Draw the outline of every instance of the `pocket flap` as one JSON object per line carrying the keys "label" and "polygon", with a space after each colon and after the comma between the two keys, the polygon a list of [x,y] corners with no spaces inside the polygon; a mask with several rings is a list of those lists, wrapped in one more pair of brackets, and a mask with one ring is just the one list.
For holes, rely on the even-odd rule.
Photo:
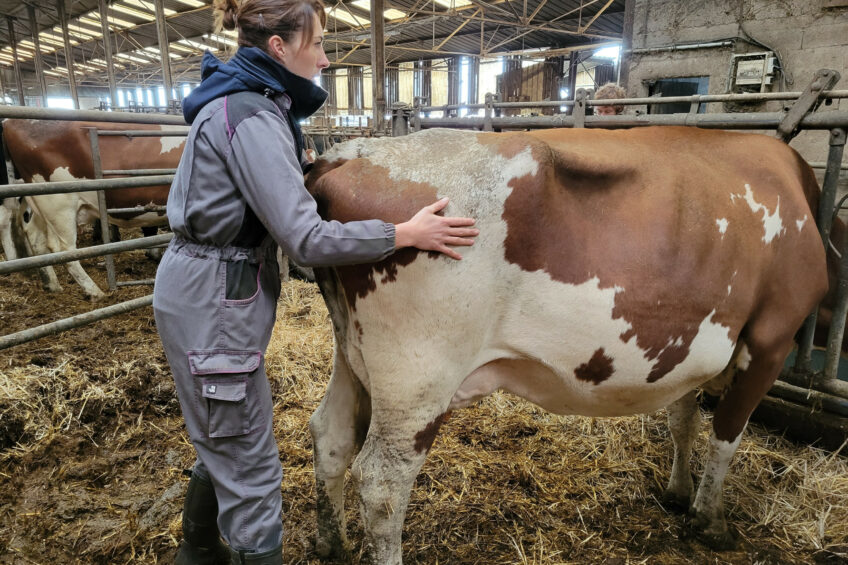
{"label": "pocket flap", "polygon": [[204,351],[188,351],[188,357],[191,371],[193,375],[214,374],[249,373],[258,369],[261,358],[261,351],[209,350]]}
{"label": "pocket flap", "polygon": [[203,379],[202,397],[206,398],[224,401],[235,402],[245,399],[247,382],[243,380],[235,382],[221,382],[219,379]]}

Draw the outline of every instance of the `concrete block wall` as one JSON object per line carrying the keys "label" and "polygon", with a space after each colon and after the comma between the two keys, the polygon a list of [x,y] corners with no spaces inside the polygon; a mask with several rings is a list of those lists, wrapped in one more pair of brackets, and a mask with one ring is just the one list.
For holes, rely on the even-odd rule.
{"label": "concrete block wall", "polygon": [[[717,0],[710,2],[695,0],[635,0],[632,46],[634,50],[734,39],[734,45],[726,47],[632,54],[627,88],[629,96],[648,96],[650,80],[692,76],[709,76],[709,94],[727,93],[732,54],[763,51],[762,47],[736,38],[750,38],[768,46],[778,54],[786,71],[769,91],[804,91],[818,68],[836,69],[843,77],[835,88],[848,89],[848,7],[826,9],[824,0]],[[828,132],[806,132],[793,139],[792,144],[808,161],[825,161],[827,154]],[[745,111],[780,111],[784,106],[780,101],[751,106]],[[840,100],[829,106],[822,106],[819,111],[834,109],[848,110],[848,100]],[[728,110],[721,104],[709,104],[707,112],[722,112]]]}

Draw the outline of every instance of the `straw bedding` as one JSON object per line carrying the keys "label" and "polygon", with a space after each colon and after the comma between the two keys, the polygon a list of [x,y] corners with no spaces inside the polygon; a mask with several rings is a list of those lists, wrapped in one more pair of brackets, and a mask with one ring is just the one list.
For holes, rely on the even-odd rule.
{"label": "straw bedding", "polygon": [[[793,444],[751,425],[733,462],[725,488],[727,515],[740,540],[738,550],[715,554],[693,539],[682,516],[665,511],[659,498],[670,471],[672,448],[663,413],[610,420],[552,416],[526,402],[505,394],[496,394],[473,407],[456,413],[444,426],[414,487],[404,530],[403,550],[406,562],[427,564],[688,563],[848,563],[848,459],[812,447]],[[180,535],[180,509],[192,455],[150,309],[143,310],[0,353],[0,564],[129,563],[171,563]],[[311,546],[315,520],[310,437],[306,422],[320,400],[331,370],[332,336],[325,308],[315,285],[294,281],[284,284],[276,330],[266,358],[275,402],[275,426],[284,468],[285,563],[318,563]],[[60,297],[44,294],[34,278],[16,274],[0,281],[0,324],[6,333],[92,308],[62,269],[58,272],[66,290]],[[119,257],[119,278],[152,277],[154,267],[139,252]],[[363,539],[354,492],[346,489],[350,538],[357,549]],[[708,414],[696,447],[695,470],[699,474],[708,430]],[[150,288],[123,288],[108,300],[115,302],[146,294]],[[88,262],[89,273],[102,284],[101,269]]]}

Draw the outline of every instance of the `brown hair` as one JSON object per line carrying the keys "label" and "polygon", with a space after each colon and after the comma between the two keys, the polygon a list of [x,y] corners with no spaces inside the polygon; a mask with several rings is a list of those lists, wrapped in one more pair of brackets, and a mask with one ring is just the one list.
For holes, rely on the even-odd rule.
{"label": "brown hair", "polygon": [[295,33],[302,30],[302,47],[312,40],[315,31],[312,15],[316,14],[319,18],[322,28],[326,25],[326,15],[322,0],[214,0],[215,29],[238,30],[238,46],[255,47],[267,51],[268,40],[276,34],[287,43]]}
{"label": "brown hair", "polygon": [[[626,94],[624,89],[616,84],[609,82],[598,88],[594,95],[593,99],[598,100],[618,99],[625,98]],[[624,105],[613,105],[612,107],[615,111],[616,114],[621,114],[624,109]]]}

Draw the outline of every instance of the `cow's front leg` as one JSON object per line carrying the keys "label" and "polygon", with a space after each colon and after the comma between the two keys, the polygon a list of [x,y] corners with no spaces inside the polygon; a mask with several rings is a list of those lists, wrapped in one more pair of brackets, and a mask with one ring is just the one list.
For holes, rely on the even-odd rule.
{"label": "cow's front leg", "polygon": [[313,441],[317,504],[317,521],[316,552],[322,558],[343,556],[348,552],[343,494],[344,478],[357,447],[361,445],[367,431],[370,405],[367,395],[350,370],[344,357],[337,349],[335,355],[333,374],[321,403],[310,419],[309,426]]}
{"label": "cow's front leg", "polygon": [[[66,210],[58,215],[53,223],[47,230],[47,247],[53,252],[76,250],[78,229],[75,216],[71,216]],[[82,267],[79,261],[72,261],[65,264],[68,272],[81,287],[90,300],[97,302],[106,296]]]}
{"label": "cow's front leg", "polygon": [[445,416],[438,409],[429,410],[425,407],[377,407],[376,402],[372,408],[372,419],[366,440],[351,469],[353,478],[358,487],[365,535],[366,551],[371,563],[375,565],[402,565],[401,540],[403,524],[412,486],[432,443]]}
{"label": "cow's front leg", "polygon": [[694,389],[667,407],[669,425],[674,445],[674,459],[669,483],[664,493],[663,498],[666,503],[685,512],[689,510],[694,497],[694,483],[691,476],[690,461],[693,445],[698,433],[700,417],[696,400],[696,392]]}

